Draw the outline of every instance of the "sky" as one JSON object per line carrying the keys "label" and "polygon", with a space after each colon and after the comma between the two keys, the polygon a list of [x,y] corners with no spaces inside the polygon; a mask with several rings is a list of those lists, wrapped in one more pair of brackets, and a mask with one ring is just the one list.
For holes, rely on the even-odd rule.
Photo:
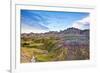
{"label": "sky", "polygon": [[89,29],[90,24],[89,19],[89,13],[81,12],[65,12],[55,11],[51,11],[35,10],[21,10],[21,16],[20,14],[21,20],[21,33],[31,33],[29,32],[38,33],[43,33],[51,31],[58,31],[58,32],[62,30],[66,30],[65,29],[73,27],[78,28],[83,30],[85,29]]}

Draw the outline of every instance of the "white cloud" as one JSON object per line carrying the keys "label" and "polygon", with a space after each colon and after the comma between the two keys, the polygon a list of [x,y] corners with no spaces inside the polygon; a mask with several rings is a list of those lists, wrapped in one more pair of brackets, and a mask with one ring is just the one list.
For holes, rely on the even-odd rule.
{"label": "white cloud", "polygon": [[90,17],[88,17],[90,16],[86,17],[73,23],[72,26],[73,27],[81,29],[88,29],[90,24],[90,19],[89,21]]}

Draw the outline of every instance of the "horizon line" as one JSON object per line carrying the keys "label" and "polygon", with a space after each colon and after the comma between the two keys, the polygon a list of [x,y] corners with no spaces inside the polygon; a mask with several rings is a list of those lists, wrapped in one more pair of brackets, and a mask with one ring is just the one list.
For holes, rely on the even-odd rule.
{"label": "horizon line", "polygon": [[21,34],[28,33],[26,34],[33,33],[38,34],[51,32],[60,32],[68,29],[73,28],[80,30],[83,30],[81,31],[86,30],[91,30],[88,28],[89,29],[85,28],[87,29],[81,29],[73,27],[71,27],[66,29],[57,31],[53,31],[49,30],[51,31],[39,32],[35,32],[37,33],[30,31],[32,32],[21,32]]}

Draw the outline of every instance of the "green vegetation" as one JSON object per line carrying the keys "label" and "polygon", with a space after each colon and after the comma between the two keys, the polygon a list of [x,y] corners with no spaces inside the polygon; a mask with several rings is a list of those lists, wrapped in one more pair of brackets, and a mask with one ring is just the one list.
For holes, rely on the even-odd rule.
{"label": "green vegetation", "polygon": [[84,60],[89,59],[89,45],[88,41],[90,41],[86,38],[88,37],[84,35],[75,35],[71,34],[67,35],[69,34],[64,35],[60,36],[62,35],[55,36],[55,34],[51,35],[53,33],[49,33],[48,35],[45,34],[44,36],[40,34],[36,35],[35,33],[33,36],[26,36],[27,34],[25,36],[21,36],[21,63],[28,63],[32,62],[33,57],[36,63],[37,62],[43,62],[58,61],[73,60]]}
{"label": "green vegetation", "polygon": [[44,40],[44,38],[38,39],[34,40],[36,39],[33,39],[30,41],[25,40],[27,39],[23,40],[22,38],[21,48],[22,46],[21,51],[22,53],[23,51],[27,53],[28,56],[29,54],[30,59],[29,59],[30,61],[33,55],[34,55],[36,59],[37,62],[42,62],[51,61],[64,60],[67,58],[64,56],[67,56],[67,49],[61,48],[58,47],[58,40],[54,39],[56,38],[50,37],[49,38],[45,38]]}

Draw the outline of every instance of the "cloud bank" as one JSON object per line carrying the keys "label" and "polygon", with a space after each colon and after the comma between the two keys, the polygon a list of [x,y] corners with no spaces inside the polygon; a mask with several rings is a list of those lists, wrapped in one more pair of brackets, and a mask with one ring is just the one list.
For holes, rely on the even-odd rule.
{"label": "cloud bank", "polygon": [[90,23],[90,17],[88,17],[90,16],[86,17],[80,20],[76,21],[72,24],[72,28],[73,27],[81,29],[89,29]]}

